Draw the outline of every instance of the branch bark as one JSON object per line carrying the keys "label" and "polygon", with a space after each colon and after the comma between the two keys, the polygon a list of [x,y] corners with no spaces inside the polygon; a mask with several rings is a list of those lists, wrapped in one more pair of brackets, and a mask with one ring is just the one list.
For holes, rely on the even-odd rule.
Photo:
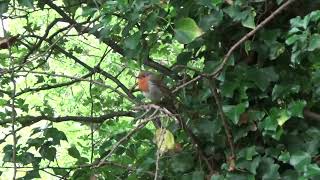
{"label": "branch bark", "polygon": [[235,154],[233,139],[232,135],[231,130],[228,124],[227,119],[223,111],[221,100],[221,98],[217,90],[215,82],[215,79],[211,79],[214,81],[210,84],[210,88],[215,100],[216,104],[217,105],[219,114],[222,121],[227,139],[228,145],[229,143],[230,152],[231,156],[229,158],[228,156],[229,166],[229,171],[231,171],[235,170],[236,167],[235,162],[236,157]]}
{"label": "branch bark", "polygon": [[[53,122],[61,122],[70,121],[86,123],[92,122],[95,123],[102,123],[108,120],[119,117],[134,117],[135,113],[132,111],[120,111],[116,112],[111,112],[107,114],[96,117],[84,116],[61,116],[57,117],[45,116],[46,115],[40,116],[28,116],[16,117],[16,122],[20,123],[23,126],[28,126],[32,124],[36,123],[42,120],[47,120]],[[0,120],[0,125],[2,126],[11,123],[11,119],[5,119],[1,121]]]}

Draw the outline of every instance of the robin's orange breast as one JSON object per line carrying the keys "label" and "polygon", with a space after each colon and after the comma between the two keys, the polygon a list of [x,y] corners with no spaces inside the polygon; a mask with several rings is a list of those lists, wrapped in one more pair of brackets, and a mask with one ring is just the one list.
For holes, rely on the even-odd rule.
{"label": "robin's orange breast", "polygon": [[149,90],[149,78],[147,77],[143,77],[145,78],[139,78],[138,81],[138,86],[141,91],[148,92]]}

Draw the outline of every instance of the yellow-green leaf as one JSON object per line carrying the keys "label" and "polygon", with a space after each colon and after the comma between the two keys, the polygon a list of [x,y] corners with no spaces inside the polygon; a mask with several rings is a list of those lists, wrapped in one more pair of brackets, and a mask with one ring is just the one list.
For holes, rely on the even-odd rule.
{"label": "yellow-green leaf", "polygon": [[194,20],[190,18],[180,18],[175,24],[175,36],[178,41],[183,44],[187,44],[191,42],[203,34],[203,33],[202,29],[198,27],[198,26]]}
{"label": "yellow-green leaf", "polygon": [[156,142],[157,145],[159,150],[161,153],[166,152],[175,148],[175,142],[173,134],[168,130],[164,129],[157,129],[155,136]]}

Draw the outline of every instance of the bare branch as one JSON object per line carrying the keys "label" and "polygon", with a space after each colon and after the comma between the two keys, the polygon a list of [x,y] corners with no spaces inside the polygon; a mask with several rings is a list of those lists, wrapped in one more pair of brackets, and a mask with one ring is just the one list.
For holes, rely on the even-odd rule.
{"label": "bare branch", "polygon": [[[61,116],[57,117],[47,116],[28,116],[16,117],[16,122],[18,122],[24,126],[28,126],[32,124],[36,123],[42,120],[47,120],[53,122],[61,122],[70,121],[86,123],[92,122],[95,123],[102,123],[106,121],[114,118],[123,117],[134,117],[135,113],[131,111],[119,111],[117,112],[112,112],[99,116],[95,117],[85,116]],[[9,123],[12,121],[9,119],[5,119],[0,121],[0,125],[4,125]]]}
{"label": "bare branch", "polygon": [[215,100],[216,104],[217,105],[219,114],[222,121],[227,139],[230,149],[231,155],[229,159],[229,171],[231,171],[235,170],[235,161],[236,157],[235,155],[233,139],[232,135],[231,130],[227,122],[227,120],[222,107],[221,98],[217,91],[217,89],[215,83],[215,79],[212,80],[214,81],[210,84],[210,88]]}

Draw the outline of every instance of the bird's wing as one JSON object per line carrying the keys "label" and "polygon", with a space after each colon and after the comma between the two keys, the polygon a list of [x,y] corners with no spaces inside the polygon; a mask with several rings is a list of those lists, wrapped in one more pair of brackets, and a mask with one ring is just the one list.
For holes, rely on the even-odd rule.
{"label": "bird's wing", "polygon": [[171,91],[170,90],[163,82],[163,78],[159,75],[155,75],[150,78],[150,79],[154,84],[158,85],[161,90],[164,94],[164,95],[169,96],[171,95]]}

